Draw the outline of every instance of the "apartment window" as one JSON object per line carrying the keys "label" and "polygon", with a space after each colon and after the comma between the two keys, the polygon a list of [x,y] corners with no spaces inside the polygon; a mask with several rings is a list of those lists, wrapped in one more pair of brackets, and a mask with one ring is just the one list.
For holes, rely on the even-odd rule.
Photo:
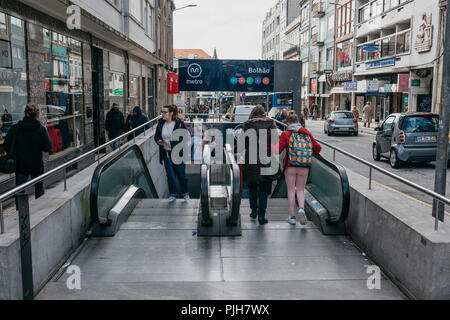
{"label": "apartment window", "polygon": [[396,54],[401,54],[410,52],[411,34],[410,30],[405,32],[397,35],[396,46]]}
{"label": "apartment window", "polygon": [[129,0],[129,8],[130,14],[140,22],[142,22],[142,0]]}
{"label": "apartment window", "polygon": [[382,39],[382,46],[381,50],[382,54],[382,57],[387,57],[394,56],[395,54],[396,37],[397,36],[393,35]]}
{"label": "apartment window", "polygon": [[147,10],[147,31],[148,35],[152,38],[154,37],[154,8],[149,4],[148,3]]}
{"label": "apartment window", "polygon": [[353,0],[337,8],[336,12],[337,20],[337,28],[336,30],[338,38],[349,34],[354,31],[354,15],[355,1]]}
{"label": "apartment window", "polygon": [[336,44],[336,57],[337,67],[340,68],[348,67],[352,65],[353,61],[353,40],[350,40]]}

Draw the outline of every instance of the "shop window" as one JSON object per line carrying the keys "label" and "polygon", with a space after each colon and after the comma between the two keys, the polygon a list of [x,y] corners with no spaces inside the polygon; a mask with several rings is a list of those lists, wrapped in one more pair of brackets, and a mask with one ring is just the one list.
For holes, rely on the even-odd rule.
{"label": "shop window", "polygon": [[[25,51],[25,35],[24,22],[21,20],[0,12],[0,135],[0,152],[3,152],[3,141],[10,129],[12,125],[23,118],[23,112],[28,99],[27,84],[27,67]],[[10,176],[8,175],[0,175],[0,181]]]}
{"label": "shop window", "polygon": [[410,51],[410,31],[408,31],[397,35],[397,40],[396,53],[398,54],[409,53]]}
{"label": "shop window", "polygon": [[83,90],[82,71],[82,46],[81,42],[60,34],[43,29],[44,41],[45,88],[46,92],[46,122],[49,135],[52,142],[52,148],[51,155],[68,149],[78,147],[83,144],[82,137]]}
{"label": "shop window", "polygon": [[119,110],[125,110],[124,101],[124,74],[122,73],[114,72],[110,72],[109,75],[109,94],[110,106],[114,103],[118,104],[119,108]]}

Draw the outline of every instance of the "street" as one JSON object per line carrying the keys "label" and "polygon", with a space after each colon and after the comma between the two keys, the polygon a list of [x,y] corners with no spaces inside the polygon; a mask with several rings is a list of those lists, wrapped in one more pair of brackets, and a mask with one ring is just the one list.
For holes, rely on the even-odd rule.
{"label": "street", "polygon": [[[360,130],[358,136],[340,135],[328,136],[324,132],[323,126],[324,122],[321,120],[314,121],[308,120],[306,126],[308,130],[312,133],[314,137],[340,148],[393,173],[431,190],[434,190],[435,166],[435,162],[425,163],[416,163],[406,164],[399,169],[392,169],[388,160],[383,158],[378,162],[373,160],[372,155],[372,144],[375,138],[375,134],[368,133],[369,129]],[[428,196],[416,190],[378,172],[373,170],[373,180],[377,183],[400,193],[431,205],[433,200]],[[369,176],[369,170],[365,165],[336,152],[336,161],[344,166],[348,169],[358,173],[368,178]],[[332,150],[323,145],[321,154],[328,160],[332,160],[333,156]],[[450,182],[447,178],[447,197],[449,194]],[[372,131],[374,127],[369,130]]]}

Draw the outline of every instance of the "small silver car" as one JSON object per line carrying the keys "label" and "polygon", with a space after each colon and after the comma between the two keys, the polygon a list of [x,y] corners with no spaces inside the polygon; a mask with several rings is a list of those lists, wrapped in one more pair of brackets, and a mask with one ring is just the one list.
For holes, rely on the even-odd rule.
{"label": "small silver car", "polygon": [[383,157],[388,158],[392,168],[399,168],[406,162],[427,162],[436,160],[437,144],[439,125],[439,115],[430,113],[416,113],[400,113],[392,114],[384,121],[380,127],[376,128],[377,134],[375,141],[373,143],[373,160],[378,161]]}
{"label": "small silver car", "polygon": [[352,134],[356,136],[358,135],[358,120],[355,118],[353,113],[349,111],[334,111],[326,117],[324,125],[324,132],[330,136],[336,133],[343,133]]}

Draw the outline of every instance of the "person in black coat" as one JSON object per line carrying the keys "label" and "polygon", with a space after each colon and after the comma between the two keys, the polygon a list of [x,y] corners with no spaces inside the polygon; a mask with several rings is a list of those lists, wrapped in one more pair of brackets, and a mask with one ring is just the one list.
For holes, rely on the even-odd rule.
{"label": "person in black coat", "polygon": [[[268,198],[271,192],[272,182],[268,177],[261,174],[261,169],[266,166],[261,164],[259,157],[259,140],[256,145],[256,150],[250,147],[250,143],[246,140],[245,147],[245,162],[243,166],[243,175],[244,181],[248,184],[249,190],[251,212],[250,217],[255,220],[258,216],[258,222],[262,225],[268,222],[265,218]],[[271,147],[271,135],[272,131],[277,129],[275,122],[271,118],[267,117],[264,109],[261,105],[257,105],[252,111],[248,119],[244,124],[243,129],[244,132],[251,129],[254,129],[259,139],[259,130],[267,130],[267,149],[265,154],[270,157],[272,152]],[[250,164],[250,152],[254,151],[257,151],[257,164]]]}
{"label": "person in black coat", "polygon": [[[42,152],[50,152],[52,147],[50,139],[47,131],[38,120],[40,113],[39,107],[35,104],[28,104],[25,109],[25,117],[19,123],[12,126],[5,139],[4,146],[5,151],[16,155],[16,166],[15,171],[16,185],[18,186],[26,182],[29,177],[36,178],[44,173],[44,166]],[[43,180],[35,185],[35,197],[38,198],[44,194],[44,189]],[[15,135],[15,141],[14,150],[11,150]]]}
{"label": "person in black coat", "polygon": [[[126,126],[126,130],[129,131],[138,127],[148,122],[148,118],[144,115],[143,114],[141,109],[138,105],[133,108],[133,113],[127,117],[127,120],[125,126]],[[128,135],[128,141],[132,140],[134,136],[138,136],[144,132],[144,127],[142,127],[133,134]],[[145,128],[145,129],[149,129],[149,128],[148,124]]]}
{"label": "person in black coat", "polygon": [[[182,142],[182,137],[177,141],[171,141],[171,136],[174,130],[181,129],[187,129],[183,121],[178,116],[178,108],[174,105],[169,105],[162,108],[162,119],[159,120],[154,138],[156,143],[159,145],[159,153],[160,163],[164,164],[168,181],[169,193],[169,202],[175,201],[178,193],[179,195],[179,190],[177,186],[177,177],[181,188],[181,194],[184,198],[185,201],[189,200],[188,184],[185,169],[185,165],[184,163],[177,165],[172,162],[172,149],[178,144]],[[182,151],[179,156],[183,156]]]}
{"label": "person in black coat", "polygon": [[[109,139],[112,140],[118,137],[123,134],[125,126],[125,122],[123,114],[119,109],[119,104],[113,103],[111,110],[107,113],[105,123],[105,128]],[[120,145],[120,140],[113,142],[111,146],[113,150],[117,149]]]}

